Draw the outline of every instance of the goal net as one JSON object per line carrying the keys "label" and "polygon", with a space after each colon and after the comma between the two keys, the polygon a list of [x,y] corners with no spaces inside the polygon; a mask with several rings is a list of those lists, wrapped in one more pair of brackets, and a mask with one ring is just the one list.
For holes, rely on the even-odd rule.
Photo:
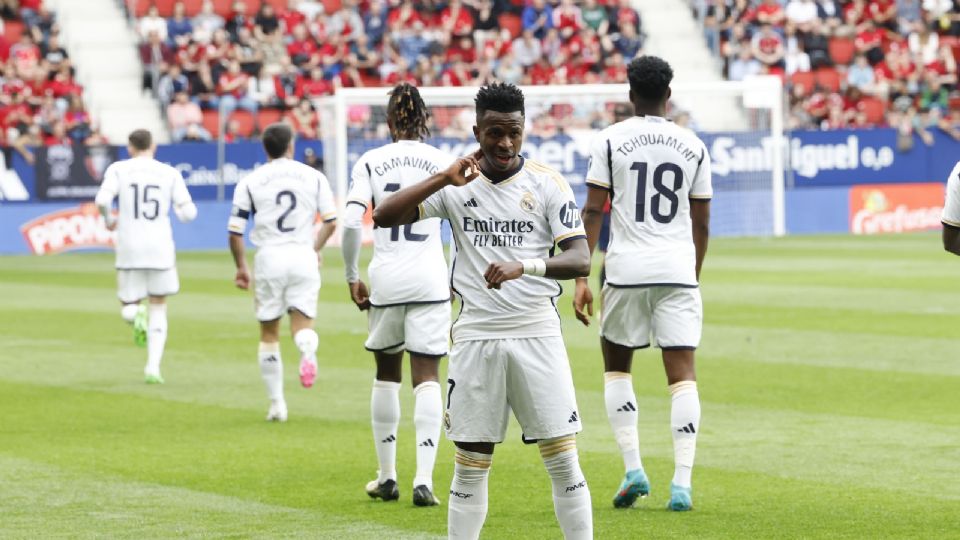
{"label": "goal net", "polygon": [[[781,82],[775,77],[759,77],[745,82],[726,81],[699,85],[673,84],[669,112],[671,119],[696,131],[704,141],[713,159],[714,198],[711,205],[711,233],[720,236],[768,236],[784,234],[784,157]],[[590,141],[602,128],[632,115],[627,85],[565,85],[524,87],[527,120],[522,154],[559,170],[567,178],[581,205],[585,200]],[[352,167],[362,153],[391,141],[385,117],[389,88],[342,89],[320,103],[325,168],[341,205],[345,203]],[[431,137],[427,142],[457,157],[479,148],[473,136],[475,87],[424,87],[419,90],[431,113]]]}

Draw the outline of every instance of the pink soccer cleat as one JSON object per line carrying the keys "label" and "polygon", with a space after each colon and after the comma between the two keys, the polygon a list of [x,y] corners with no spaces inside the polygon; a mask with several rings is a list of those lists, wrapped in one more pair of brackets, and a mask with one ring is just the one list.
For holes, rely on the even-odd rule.
{"label": "pink soccer cleat", "polygon": [[317,365],[315,360],[307,356],[303,356],[300,361],[299,370],[300,380],[303,387],[307,388],[311,388],[316,380],[317,370]]}

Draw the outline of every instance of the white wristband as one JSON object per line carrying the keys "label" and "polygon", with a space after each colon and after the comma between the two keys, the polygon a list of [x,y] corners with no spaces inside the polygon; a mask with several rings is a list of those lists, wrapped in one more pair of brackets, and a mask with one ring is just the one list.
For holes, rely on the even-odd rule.
{"label": "white wristband", "polygon": [[524,274],[544,277],[546,270],[546,262],[542,259],[525,259],[520,261],[523,267],[523,272]]}

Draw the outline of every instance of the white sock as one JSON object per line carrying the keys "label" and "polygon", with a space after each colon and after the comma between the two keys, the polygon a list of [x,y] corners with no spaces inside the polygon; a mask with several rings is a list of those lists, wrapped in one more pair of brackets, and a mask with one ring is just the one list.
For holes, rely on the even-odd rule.
{"label": "white sock", "polygon": [[682,381],[669,386],[672,396],[671,419],[671,426],[673,434],[675,461],[675,471],[672,483],[682,487],[690,487],[696,447],[696,440],[700,425],[701,410],[696,381]]}
{"label": "white sock", "polygon": [[147,341],[148,359],[145,370],[145,374],[159,375],[160,371],[160,365],[166,343],[168,326],[166,308],[166,304],[153,304],[151,303],[148,308],[149,312]]}
{"label": "white sock", "polygon": [[316,364],[316,354],[319,343],[319,337],[314,329],[302,329],[294,335],[294,341],[303,358],[305,358],[310,362]]}
{"label": "white sock", "polygon": [[575,438],[573,435],[539,442],[541,455],[552,482],[555,513],[566,540],[591,540],[593,536],[592,510],[590,494],[586,480],[579,464]]}
{"label": "white sock", "polygon": [[260,371],[266,387],[269,399],[275,402],[284,402],[283,385],[283,373],[282,362],[279,343],[270,343],[260,342],[258,352]]}
{"label": "white sock", "polygon": [[457,449],[455,459],[455,469],[450,491],[448,507],[448,539],[477,540],[483,526],[488,508],[488,479],[493,455]]}
{"label": "white sock", "polygon": [[400,417],[399,391],[402,384],[386,381],[375,380],[373,386],[371,397],[371,415],[374,440],[379,464],[378,482],[382,483],[387,480],[396,480],[396,447],[397,433]]}
{"label": "white sock", "polygon": [[626,471],[639,470],[643,469],[639,450],[639,446],[637,425],[638,419],[637,402],[633,388],[631,374],[622,372],[606,372],[604,376],[605,380],[605,389],[604,393],[607,415],[622,455]]}
{"label": "white sock", "polygon": [[436,458],[440,432],[442,411],[441,389],[439,383],[432,381],[420,383],[414,390],[415,399],[414,420],[416,435],[416,454],[417,464],[416,475],[413,483],[414,487],[421,485],[425,485],[433,492],[432,476]]}
{"label": "white sock", "polygon": [[125,322],[132,324],[138,312],[139,308],[139,304],[124,304],[121,310],[121,316]]}

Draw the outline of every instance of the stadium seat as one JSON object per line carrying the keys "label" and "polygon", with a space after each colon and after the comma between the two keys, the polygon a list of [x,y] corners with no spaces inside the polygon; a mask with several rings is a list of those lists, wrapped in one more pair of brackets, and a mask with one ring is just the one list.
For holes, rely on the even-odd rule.
{"label": "stadium seat", "polygon": [[832,68],[823,68],[818,70],[814,73],[816,82],[820,86],[826,90],[833,92],[839,91],[841,86],[841,77],[838,71]]}
{"label": "stadium seat", "polygon": [[849,65],[852,61],[855,55],[855,48],[853,40],[846,38],[832,38],[829,42],[828,47],[829,55],[835,65]]}
{"label": "stadium seat", "polygon": [[23,22],[11,20],[11,21],[3,21],[4,36],[9,43],[12,44],[16,43],[24,32],[25,28]]}
{"label": "stadium seat", "polygon": [[339,10],[342,5],[341,0],[322,0],[326,14],[331,14]]}
{"label": "stadium seat", "polygon": [[884,124],[884,122],[886,111],[886,102],[880,98],[874,97],[865,97],[859,103],[858,108],[865,113],[867,123],[874,125]]}
{"label": "stadium seat", "polygon": [[521,34],[522,28],[522,20],[516,15],[508,13],[504,13],[499,16],[498,21],[501,28],[509,31],[512,39],[517,37]]}
{"label": "stadium seat", "polygon": [[146,15],[151,6],[156,6],[161,17],[172,17],[174,0],[137,0],[135,7],[135,13],[138,18]]}
{"label": "stadium seat", "polygon": [[802,85],[804,89],[804,94],[808,95],[813,91],[816,81],[814,73],[809,71],[802,72],[801,70],[793,74],[790,79],[791,84],[796,85]]}
{"label": "stadium seat", "polygon": [[278,109],[261,109],[258,114],[258,121],[261,129],[273,123],[280,121],[283,115],[282,111]]}
{"label": "stadium seat", "polygon": [[949,108],[952,110],[960,110],[960,96],[956,96],[949,99]]}
{"label": "stadium seat", "polygon": [[219,131],[219,115],[217,110],[203,110],[203,127],[215,138],[217,138]]}

